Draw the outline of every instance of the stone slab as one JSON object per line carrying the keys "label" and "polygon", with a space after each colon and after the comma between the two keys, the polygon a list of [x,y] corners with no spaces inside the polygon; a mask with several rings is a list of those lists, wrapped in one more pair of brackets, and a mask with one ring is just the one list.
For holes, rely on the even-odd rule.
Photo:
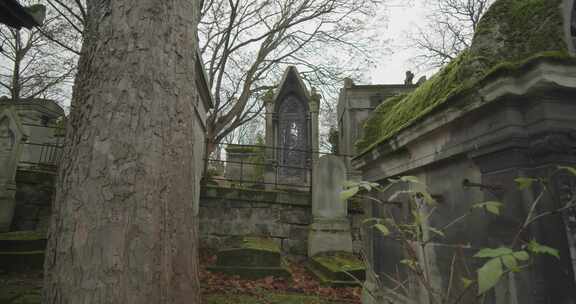
{"label": "stone slab", "polygon": [[345,252],[332,252],[317,255],[309,259],[308,267],[322,282],[324,284],[332,286],[360,286],[361,282],[365,280],[365,274],[366,268],[363,262],[357,257],[352,254]]}

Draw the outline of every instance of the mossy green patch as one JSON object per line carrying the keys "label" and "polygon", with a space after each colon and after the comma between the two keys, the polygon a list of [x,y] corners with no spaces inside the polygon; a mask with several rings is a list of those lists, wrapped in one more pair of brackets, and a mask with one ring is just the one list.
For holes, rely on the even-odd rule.
{"label": "mossy green patch", "polygon": [[335,272],[365,270],[365,266],[363,262],[355,256],[351,254],[342,252],[343,253],[338,252],[338,253],[318,255],[312,258],[313,260],[322,265],[331,271]]}
{"label": "mossy green patch", "polygon": [[260,304],[264,303],[275,304],[320,304],[337,303],[324,300],[316,296],[295,295],[283,294],[263,294],[261,297],[241,295],[208,295],[206,298],[206,303],[211,304]]}
{"label": "mossy green patch", "polygon": [[365,278],[365,265],[360,259],[352,254],[344,252],[331,252],[317,255],[311,258],[309,262],[308,269],[315,274],[318,279],[324,284],[332,286],[357,286],[359,281],[363,281]]}
{"label": "mossy green patch", "polygon": [[279,245],[272,240],[268,238],[248,237],[244,237],[241,241],[240,248],[247,249],[261,250],[280,253],[280,249]]}
{"label": "mossy green patch", "polygon": [[502,73],[514,73],[525,66],[542,59],[563,60],[575,64],[573,59],[568,53],[567,43],[564,37],[563,16],[560,8],[561,0],[497,0],[478,24],[471,47],[442,69],[433,77],[408,95],[390,98],[382,103],[364,125],[364,136],[355,144],[363,154],[393,136],[403,129],[413,124],[445,103],[474,92],[484,81]]}
{"label": "mossy green patch", "polygon": [[46,239],[46,234],[35,231],[14,231],[16,232],[0,233],[0,241],[6,240],[7,241],[16,241],[20,240],[24,241],[31,240],[39,240]]}

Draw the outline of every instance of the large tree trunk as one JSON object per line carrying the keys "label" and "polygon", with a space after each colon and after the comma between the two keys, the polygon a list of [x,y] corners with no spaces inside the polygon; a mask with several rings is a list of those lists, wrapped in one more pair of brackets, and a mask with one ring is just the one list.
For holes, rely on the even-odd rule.
{"label": "large tree trunk", "polygon": [[60,169],[45,268],[44,303],[90,304],[143,303],[157,304],[170,303],[199,304],[199,291],[197,245],[197,224],[194,205],[199,187],[195,172],[203,165],[194,161],[194,146],[203,144],[203,139],[194,134],[192,126],[195,122],[194,106],[197,95],[195,84],[196,32],[199,4],[194,0],[89,0],[86,34],[75,87],[67,143]]}

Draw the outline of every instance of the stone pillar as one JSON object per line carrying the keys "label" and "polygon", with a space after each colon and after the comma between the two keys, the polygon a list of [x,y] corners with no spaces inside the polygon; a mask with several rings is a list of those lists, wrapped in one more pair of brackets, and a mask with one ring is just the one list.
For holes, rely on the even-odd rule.
{"label": "stone pillar", "polygon": [[275,120],[274,107],[274,92],[271,88],[264,96],[263,100],[265,107],[265,144],[266,148],[265,155],[265,161],[267,165],[265,168],[264,173],[265,188],[269,190],[274,188],[273,182],[274,184],[276,177],[276,166],[275,152],[274,147],[276,147],[275,139],[274,118]]}
{"label": "stone pillar", "polygon": [[310,226],[308,245],[308,256],[312,257],[320,253],[335,252],[347,252],[352,253],[352,238],[350,228],[350,223],[347,217],[347,203],[341,200],[340,196],[346,177],[346,167],[341,157],[331,155],[327,155],[320,158],[313,168],[312,203],[313,222]]}
{"label": "stone pillar", "polygon": [[313,153],[312,160],[314,163],[318,161],[319,157],[318,153],[319,151],[319,108],[321,99],[321,95],[318,94],[316,88],[313,87],[311,90],[310,113],[310,120],[311,124],[310,128],[311,140],[311,148]]}
{"label": "stone pillar", "polygon": [[23,132],[16,115],[11,108],[6,108],[0,115],[0,232],[4,232],[9,231],[14,214],[15,202],[15,194],[16,190],[15,179],[16,171],[22,150],[22,146]]}

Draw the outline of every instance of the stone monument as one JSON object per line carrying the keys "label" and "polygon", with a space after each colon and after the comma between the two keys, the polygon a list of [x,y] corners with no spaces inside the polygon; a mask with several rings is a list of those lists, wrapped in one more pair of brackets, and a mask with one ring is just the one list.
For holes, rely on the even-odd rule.
{"label": "stone monument", "polygon": [[296,68],[290,65],[284,74],[281,82],[275,92],[270,92],[265,96],[266,118],[266,141],[267,150],[266,161],[269,165],[265,174],[265,179],[269,186],[276,184],[287,186],[309,185],[311,178],[310,172],[316,159],[319,145],[318,126],[318,111],[320,99],[320,95],[316,94],[314,89],[309,93]]}
{"label": "stone monument", "polygon": [[340,193],[346,180],[346,167],[344,162],[339,156],[331,155],[327,155],[320,158],[313,171],[312,200],[312,206],[313,222],[310,226],[308,246],[308,256],[311,257],[321,253],[336,252],[345,252],[352,253],[352,238],[350,228],[350,223],[347,217],[347,202],[340,199]]}
{"label": "stone monument", "polygon": [[0,232],[4,232],[9,231],[14,214],[15,204],[15,197],[16,189],[15,178],[17,166],[22,150],[22,142],[24,137],[22,129],[17,116],[11,108],[7,106],[0,114]]}

